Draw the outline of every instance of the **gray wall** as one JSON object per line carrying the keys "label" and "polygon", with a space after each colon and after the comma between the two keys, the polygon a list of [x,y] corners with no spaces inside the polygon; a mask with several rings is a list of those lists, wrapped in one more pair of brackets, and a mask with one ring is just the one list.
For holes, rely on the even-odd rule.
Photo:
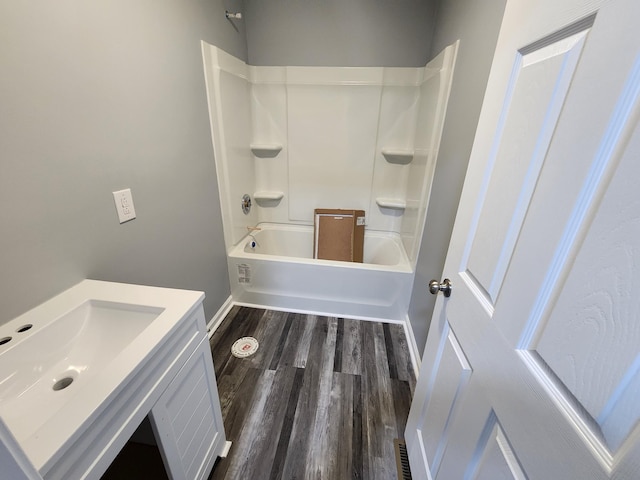
{"label": "gray wall", "polygon": [[477,123],[504,9],[506,0],[486,0],[481,2],[469,0],[442,0],[437,14],[431,56],[435,55],[457,39],[461,40],[437,163],[424,234],[419,255],[409,312],[412,327],[419,349],[423,350],[436,297],[428,293],[428,282],[434,278],[440,280],[454,272],[442,272],[474,137]]}
{"label": "gray wall", "polygon": [[[211,317],[229,294],[228,280],[201,56],[201,38],[246,60],[246,38],[242,22],[236,27],[224,17],[224,1],[175,0],[69,0],[50,2],[19,2],[0,0],[0,307],[1,324],[87,277],[106,280],[203,290],[207,293],[205,308]],[[119,226],[111,191],[131,187],[138,218]]]}
{"label": "gray wall", "polygon": [[424,66],[428,62],[433,28],[433,0],[244,0],[245,21],[247,30],[248,62],[253,65],[342,66],[389,66],[412,67]]}

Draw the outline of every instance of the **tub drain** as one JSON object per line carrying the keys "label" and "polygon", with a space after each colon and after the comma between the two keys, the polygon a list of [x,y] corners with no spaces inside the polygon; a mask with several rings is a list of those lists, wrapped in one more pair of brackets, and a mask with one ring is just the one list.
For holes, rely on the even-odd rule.
{"label": "tub drain", "polygon": [[232,345],[231,350],[232,355],[238,358],[244,358],[248,357],[252,355],[257,351],[259,344],[255,338],[251,337],[244,337],[239,339]]}
{"label": "tub drain", "polygon": [[73,381],[73,378],[69,377],[65,377],[61,379],[54,383],[53,387],[52,387],[54,391],[57,391],[62,390],[69,386]]}

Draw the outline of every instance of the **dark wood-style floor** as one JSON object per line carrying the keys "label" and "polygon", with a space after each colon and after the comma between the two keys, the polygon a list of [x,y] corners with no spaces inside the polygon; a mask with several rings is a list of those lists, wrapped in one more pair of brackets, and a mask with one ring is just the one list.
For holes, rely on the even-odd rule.
{"label": "dark wood-style floor", "polygon": [[[233,445],[227,458],[218,460],[209,479],[397,479],[393,439],[402,438],[415,384],[415,376],[410,360],[406,338],[400,325],[254,309],[235,306],[212,337],[211,344],[227,438]],[[249,358],[239,359],[229,354],[232,343],[243,336],[253,336],[261,343],[258,352]]]}

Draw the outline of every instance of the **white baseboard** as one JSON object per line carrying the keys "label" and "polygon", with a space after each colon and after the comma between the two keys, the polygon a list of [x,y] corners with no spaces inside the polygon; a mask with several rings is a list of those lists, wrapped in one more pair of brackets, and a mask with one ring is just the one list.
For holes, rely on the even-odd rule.
{"label": "white baseboard", "polygon": [[226,441],[223,449],[219,456],[222,458],[226,458],[227,457],[229,452],[232,445],[232,442],[230,441]]}
{"label": "white baseboard", "polygon": [[208,334],[209,339],[211,338],[216,330],[234,305],[233,301],[232,296],[229,296],[223,304],[212,318],[207,324]]}
{"label": "white baseboard", "polygon": [[408,343],[409,351],[414,370],[417,378],[419,375],[421,363],[421,357],[419,349],[411,326],[411,322],[408,313],[405,317],[404,328]]}
{"label": "white baseboard", "polygon": [[357,315],[346,314],[317,310],[313,310],[297,308],[291,308],[271,305],[247,302],[242,302],[234,301],[233,305],[269,310],[319,316],[332,317],[337,317],[349,319],[396,324],[400,324],[404,325],[405,320],[400,320],[383,318]]}

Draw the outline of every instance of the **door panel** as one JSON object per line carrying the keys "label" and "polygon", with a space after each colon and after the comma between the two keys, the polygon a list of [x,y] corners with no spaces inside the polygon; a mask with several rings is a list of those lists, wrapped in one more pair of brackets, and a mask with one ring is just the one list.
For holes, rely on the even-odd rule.
{"label": "door panel", "polygon": [[415,439],[413,443],[414,448],[407,453],[417,459],[434,459],[428,464],[423,460],[416,460],[425,468],[412,472],[415,478],[434,476],[439,468],[439,463],[447,446],[448,431],[456,416],[456,411],[472,376],[472,370],[454,334],[445,319],[442,325],[442,330],[439,338],[435,340],[437,344],[434,353],[437,360],[433,362],[433,370],[428,377],[432,380],[428,386],[427,401],[418,402],[421,406],[415,429],[412,433]]}
{"label": "door panel", "polygon": [[494,140],[495,150],[490,161],[493,172],[478,213],[479,217],[477,225],[468,241],[471,245],[466,262],[467,274],[476,284],[479,291],[485,292],[488,303],[494,306],[510,259],[561,110],[591,23],[579,22],[584,29],[576,33],[575,25],[567,28],[546,40],[524,48],[517,55],[503,110],[503,117],[500,121]]}
{"label": "door panel", "polygon": [[422,424],[429,427],[419,430],[421,431],[424,454],[428,458],[434,459],[430,464],[432,476],[437,470],[446,446],[447,426],[455,416],[457,401],[463,396],[465,388],[471,376],[472,370],[454,334],[447,325],[442,336],[436,371],[432,373],[433,384],[430,388],[431,394],[425,406],[422,418]]}
{"label": "door panel", "polygon": [[[479,478],[586,479],[640,478],[640,305],[640,197],[636,187],[640,176],[640,55],[640,3],[634,0],[599,1],[561,0],[510,0],[507,6],[443,276],[453,279],[453,296],[438,298],[407,428],[407,450],[413,451],[417,431],[425,443],[424,463],[435,479]],[[474,372],[461,390],[456,387],[464,369],[452,361],[457,350]],[[439,378],[445,371],[453,375],[446,382]],[[410,456],[412,468],[419,458]]]}
{"label": "door panel", "polygon": [[[577,235],[570,250],[578,251],[567,256],[572,263],[561,288],[545,309],[549,314],[536,319],[533,334],[524,349],[530,352],[532,360],[547,368],[564,390],[564,395],[573,400],[584,410],[585,422],[596,429],[590,434],[602,440],[609,456],[618,449],[640,417],[640,403],[633,400],[640,398],[640,355],[638,349],[640,342],[640,328],[636,327],[640,301],[636,293],[640,286],[640,271],[637,266],[640,253],[637,240],[640,236],[640,200],[637,195],[637,158],[631,152],[640,151],[640,134],[637,128],[637,118],[630,118],[626,129],[634,132],[627,148],[609,183],[606,175],[600,175],[600,181],[593,180],[592,204],[586,209],[595,211],[594,215],[585,214],[585,220],[576,229],[584,233]],[[616,156],[612,156],[605,167],[612,170],[617,162]],[[617,192],[617,196],[601,196],[609,189]]]}
{"label": "door panel", "polygon": [[494,412],[492,411],[482,436],[478,444],[477,451],[472,462],[469,466],[469,470],[465,478],[471,480],[526,480],[526,476],[497,419]]}

